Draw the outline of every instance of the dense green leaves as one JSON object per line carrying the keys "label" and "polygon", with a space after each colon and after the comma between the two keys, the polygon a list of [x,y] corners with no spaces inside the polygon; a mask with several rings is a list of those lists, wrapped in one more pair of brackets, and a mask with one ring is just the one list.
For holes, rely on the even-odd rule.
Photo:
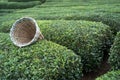
{"label": "dense green leaves", "polygon": [[76,54],[81,56],[82,57],[83,69],[88,72],[88,71],[92,71],[96,69],[100,64],[102,60],[104,54],[104,50],[105,52],[109,52],[106,50],[109,50],[112,40],[112,34],[108,26],[104,25],[105,24],[100,23],[85,21],[69,21],[59,20],[57,21],[38,21],[38,23],[40,27],[43,34],[47,40],[50,40],[57,43],[67,47],[70,49],[72,49]]}
{"label": "dense green leaves", "polygon": [[[44,3],[45,4],[39,5],[38,5],[35,7],[22,10],[17,11],[11,14],[6,15],[2,16],[0,16],[0,27],[2,23],[3,22],[7,22],[11,20],[15,20],[24,16],[29,16],[34,18],[38,20],[62,20],[60,19],[69,20],[87,20],[101,22],[110,26],[113,32],[115,33],[120,30],[120,26],[119,28],[120,22],[120,4],[120,0],[96,0],[78,0],[49,0]],[[25,4],[28,5],[30,4]],[[49,2],[50,1],[52,2]]]}
{"label": "dense green leaves", "polygon": [[119,80],[120,78],[120,70],[116,71],[112,71],[105,74],[97,78],[96,80]]}
{"label": "dense green leaves", "polygon": [[10,2],[25,2],[36,1],[45,2],[47,0],[7,0]]}
{"label": "dense green leaves", "polygon": [[[109,52],[109,50],[112,40],[112,35],[110,29],[112,30],[112,32],[116,34],[117,31],[120,31],[120,13],[120,0],[46,0],[46,4],[38,5],[45,1],[45,0],[0,0],[0,1],[0,32],[8,33],[9,32],[12,25],[15,21],[16,20],[22,17],[27,16],[35,18],[37,20],[47,20],[45,21],[38,21],[41,30],[46,39],[53,41],[69,48],[70,49],[74,50],[74,52],[78,55],[82,56],[83,69],[88,72],[89,71],[93,71],[98,67],[102,60],[104,53],[105,52]],[[3,75],[2,71],[6,69],[6,75],[1,78],[12,75],[9,73],[15,74],[16,78],[24,75],[20,74],[20,76],[16,75],[21,72],[26,74],[24,77],[24,78],[34,74],[37,73],[36,70],[32,69],[30,65],[28,68],[28,64],[31,64],[33,68],[34,67],[38,67],[38,65],[32,65],[33,64],[37,62],[30,63],[26,53],[32,49],[36,51],[40,49],[33,47],[35,48],[31,47],[37,45],[35,44],[23,49],[16,48],[11,42],[6,34],[0,34],[0,54],[0,58],[3,66],[4,63],[5,68],[4,68],[0,66],[0,75]],[[111,49],[109,61],[112,67],[112,69],[120,69],[119,46],[119,38],[116,38],[114,43]],[[42,75],[49,73],[51,74],[45,76],[52,76],[52,78],[50,77],[52,80],[54,74],[57,74],[57,72],[56,68],[53,68],[53,70],[55,73],[50,72],[46,72],[47,69],[49,71],[47,67],[41,67],[39,68],[44,68],[43,71]],[[60,75],[64,75],[64,70],[68,71],[62,67],[62,71],[60,66],[59,68],[61,72],[58,71]],[[20,59],[23,60],[23,63],[21,61],[20,65],[16,62]],[[69,79],[77,80],[77,77],[73,79],[72,76],[69,76]],[[45,41],[41,42],[37,42],[37,44],[44,44],[45,42]],[[111,29],[107,26],[102,24],[103,23],[109,25]],[[46,40],[46,44],[50,43],[51,44],[55,44],[47,41]],[[45,48],[43,52],[47,51],[49,52],[50,51]],[[53,52],[56,51],[56,46],[52,48],[54,48]],[[70,71],[69,75],[74,75],[70,72],[74,72],[75,71]],[[33,56],[33,58],[29,58],[34,60],[34,54],[29,56]],[[57,65],[59,61],[55,62],[55,66]],[[9,68],[9,64],[14,66]],[[86,21],[78,21],[80,20],[88,20]],[[5,53],[6,59],[4,59],[4,55]],[[17,57],[18,55],[23,56],[21,57]],[[79,76],[80,75],[73,73],[77,76]],[[33,79],[36,79],[35,74]],[[97,21],[95,22],[88,22],[90,21]],[[36,52],[35,55],[39,55]],[[15,61],[13,57],[13,55],[15,57]],[[61,61],[59,65],[62,65]],[[52,57],[54,62],[55,61],[53,57]],[[36,74],[37,76],[41,73],[38,73],[38,75]],[[22,53],[23,54],[18,54],[18,53]],[[19,65],[20,67],[15,66]],[[101,23],[97,23],[97,22],[101,22]],[[60,47],[60,51],[61,53],[61,49]],[[48,68],[51,70],[52,68]],[[67,75],[64,76],[68,76],[68,73],[67,74]],[[68,79],[68,77],[64,78]],[[58,47],[57,50],[59,51]],[[30,75],[27,74],[28,72]],[[49,61],[52,62],[52,60]],[[10,72],[7,71],[10,70]],[[16,71],[16,73],[13,72]],[[63,77],[62,80],[64,80]],[[31,8],[28,7],[33,7]],[[56,21],[53,20],[58,20]],[[55,52],[58,53],[60,52]],[[77,59],[79,58],[78,56]],[[78,73],[80,72],[75,72]]]}
{"label": "dense green leaves", "polygon": [[119,69],[120,69],[120,32],[118,32],[116,36],[113,44],[110,50],[110,54],[108,55],[110,55],[109,60],[110,65],[111,64],[113,70],[116,69],[114,70]]}
{"label": "dense green leaves", "polygon": [[59,45],[49,41],[43,40],[39,41],[34,44],[33,45],[22,48],[19,48],[13,45],[14,44],[10,41],[9,36],[8,34],[1,33],[0,36],[0,79],[3,80],[13,80],[17,79],[22,80],[28,79],[26,80],[78,80],[81,78],[82,74],[82,69],[81,58],[75,54],[74,55],[73,51],[69,50],[65,47],[63,47]]}
{"label": "dense green leaves", "polygon": [[10,29],[15,21],[11,20],[12,21],[4,22],[2,23],[0,28],[0,32],[2,32],[6,33],[10,32]]}
{"label": "dense green leaves", "polygon": [[38,1],[33,1],[31,2],[0,2],[0,9],[23,9],[35,6],[36,5],[42,4]]}

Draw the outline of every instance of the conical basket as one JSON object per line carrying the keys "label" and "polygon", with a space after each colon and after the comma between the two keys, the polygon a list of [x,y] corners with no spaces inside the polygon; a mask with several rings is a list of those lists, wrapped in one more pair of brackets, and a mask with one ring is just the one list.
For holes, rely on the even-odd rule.
{"label": "conical basket", "polygon": [[40,30],[36,21],[35,20],[35,19],[28,17],[23,17],[25,18],[21,18],[14,23],[10,31],[10,36],[12,41],[16,46],[21,47],[26,46],[31,44],[39,39],[43,39],[44,38],[41,32],[40,31]]}

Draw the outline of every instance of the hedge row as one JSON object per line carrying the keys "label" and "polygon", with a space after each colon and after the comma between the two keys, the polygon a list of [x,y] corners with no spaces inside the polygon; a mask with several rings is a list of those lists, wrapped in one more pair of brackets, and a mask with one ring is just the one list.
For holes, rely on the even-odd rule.
{"label": "hedge row", "polygon": [[16,80],[14,79],[23,80],[77,80],[81,79],[82,73],[82,68],[81,59],[79,56],[75,55],[73,51],[69,50],[65,47],[59,45],[49,41],[44,40],[37,42],[34,44],[30,46],[22,48],[19,48],[13,45],[9,38],[9,35],[4,33],[0,33],[0,80]]}
{"label": "hedge row", "polygon": [[[106,0],[105,2],[103,1],[94,1],[96,2],[88,1],[83,1],[78,0],[77,3],[75,1],[71,0],[66,0],[69,2],[60,2],[56,0],[52,1],[50,2],[46,2],[45,4],[37,6],[33,8],[27,9],[23,9],[25,10],[15,12],[14,15],[12,14],[1,16],[0,23],[1,24],[3,22],[8,22],[8,20],[16,20],[18,18],[25,16],[27,13],[27,16],[30,16],[35,18],[39,20],[56,20],[60,19],[69,20],[87,20],[101,22],[110,26],[113,32],[116,34],[117,31],[120,31],[120,26],[119,28],[120,23],[119,4],[118,5],[119,1],[117,0],[112,0],[106,3]],[[101,2],[100,3],[100,4],[97,3]],[[38,15],[39,14],[41,15]],[[9,17],[10,16],[12,17]]]}
{"label": "hedge row", "polygon": [[88,16],[83,16],[83,20],[89,20],[94,21],[101,22],[105,24],[109,25],[114,34],[116,34],[119,30],[120,32],[120,26],[119,28],[120,22],[119,23],[120,19],[119,16],[120,18],[120,14],[110,13],[105,13],[103,14],[94,14],[90,15],[87,17]]}
{"label": "hedge row", "polygon": [[42,4],[38,1],[33,1],[31,2],[0,2],[0,9],[22,9],[32,7],[36,5]]}
{"label": "hedge row", "polygon": [[97,78],[96,80],[119,80],[120,78],[120,70],[116,71],[112,71],[105,74]]}
{"label": "hedge row", "polygon": [[36,1],[45,2],[47,0],[8,0],[8,2],[25,2]]}
{"label": "hedge row", "polygon": [[59,20],[57,21],[38,21],[38,23],[41,29],[43,34],[47,40],[50,40],[64,46],[68,47],[68,48],[73,50],[76,54],[81,56],[82,57],[83,69],[87,72],[92,71],[99,67],[100,64],[103,58],[104,52],[108,52],[109,49],[112,42],[113,38],[112,34],[108,26],[101,23],[96,22],[82,21],[71,21]]}
{"label": "hedge row", "polygon": [[4,22],[2,23],[0,28],[0,32],[3,33],[3,32],[6,33],[10,32],[10,29],[15,21],[16,20],[10,20],[12,21]]}
{"label": "hedge row", "polygon": [[[108,52],[107,49],[109,49],[112,41],[113,37],[109,28],[109,27],[101,23],[96,22],[82,21],[68,21],[62,20],[52,21],[48,20],[50,21],[38,21],[38,23],[46,39],[53,41],[69,48],[73,50],[77,53],[77,54],[82,56],[82,62],[84,65],[84,70],[88,72],[93,70],[97,67],[99,67],[99,65],[102,59],[103,55],[104,52]],[[14,21],[11,21],[7,22],[3,22],[1,28],[0,27],[0,32],[9,32],[10,29]],[[87,55],[84,55],[85,54]]]}
{"label": "hedge row", "polygon": [[118,32],[116,36],[113,44],[110,50],[110,54],[108,55],[110,55],[109,60],[110,65],[111,64],[113,70],[117,70],[120,69],[120,32]]}

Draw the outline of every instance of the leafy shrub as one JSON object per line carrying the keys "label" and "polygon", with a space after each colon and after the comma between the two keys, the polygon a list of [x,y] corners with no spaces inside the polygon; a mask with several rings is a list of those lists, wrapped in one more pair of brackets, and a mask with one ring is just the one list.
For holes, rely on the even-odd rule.
{"label": "leafy shrub", "polygon": [[15,11],[15,9],[0,9],[0,16],[1,16],[11,13]]}
{"label": "leafy shrub", "polygon": [[12,21],[4,22],[2,23],[0,28],[0,32],[2,32],[6,33],[10,32],[10,29],[15,21],[14,20],[10,20]]}
{"label": "leafy shrub", "polygon": [[45,2],[47,0],[7,0],[10,2],[25,2],[36,1]]}
{"label": "leafy shrub", "polygon": [[110,65],[111,64],[113,70],[116,69],[114,70],[120,69],[120,32],[118,32],[116,36],[113,44],[110,50],[110,54],[108,55],[110,55],[109,60]]}
{"label": "leafy shrub", "polygon": [[[107,0],[103,1],[99,0],[100,1],[93,0],[95,1],[91,0],[87,1],[81,0],[66,0],[68,1],[64,0],[49,0],[49,1],[47,0],[45,4],[41,5],[37,5],[36,7],[22,10],[14,12],[13,14],[5,15],[0,17],[1,18],[0,21],[0,25],[3,22],[8,22],[8,20],[11,20],[11,18],[12,16],[12,19],[12,20],[16,20],[16,16],[17,18],[19,15],[19,19],[21,16],[30,16],[40,20],[56,20],[60,19],[69,20],[87,20],[101,22],[110,26],[112,31],[115,33],[118,31],[120,31],[120,26],[119,28],[120,22],[120,18],[119,18],[120,16],[119,11],[120,13],[119,9],[120,10],[119,4],[119,0],[109,0],[109,3]],[[10,16],[11,16],[10,18],[9,16]],[[52,2],[49,2],[50,1]],[[99,3],[101,4],[98,4]]]}
{"label": "leafy shrub", "polygon": [[78,80],[81,78],[82,74],[82,69],[81,58],[73,53],[73,51],[69,50],[65,47],[59,45],[49,41],[43,40],[39,41],[34,44],[33,45],[22,48],[15,47],[11,42],[9,38],[8,34],[5,34],[1,33],[0,36],[0,56],[0,80],[13,80],[17,79],[22,80]]}
{"label": "leafy shrub", "polygon": [[59,20],[57,21],[38,21],[38,23],[41,29],[43,34],[47,40],[50,40],[64,46],[68,47],[68,48],[73,50],[76,54],[81,56],[82,57],[83,69],[87,72],[95,70],[100,64],[102,60],[104,53],[104,52],[108,52],[109,49],[113,38],[112,39],[112,34],[108,26],[101,23],[96,22],[82,21],[71,21]]}
{"label": "leafy shrub", "polygon": [[120,70],[116,71],[112,71],[105,74],[97,78],[96,80],[119,80],[120,78]]}
{"label": "leafy shrub", "polygon": [[105,14],[101,13],[103,14],[97,13],[99,14],[93,14],[88,16],[90,17],[84,16],[83,17],[83,21],[85,19],[86,20],[87,19],[88,20],[101,22],[105,24],[109,25],[114,34],[116,34],[119,30],[120,32],[120,26],[119,28],[120,22],[119,23],[120,19],[119,16],[120,18],[120,14],[110,13],[103,13]]}
{"label": "leafy shrub", "polygon": [[42,4],[38,1],[33,1],[31,2],[0,2],[0,9],[22,9],[32,7],[36,5]]}

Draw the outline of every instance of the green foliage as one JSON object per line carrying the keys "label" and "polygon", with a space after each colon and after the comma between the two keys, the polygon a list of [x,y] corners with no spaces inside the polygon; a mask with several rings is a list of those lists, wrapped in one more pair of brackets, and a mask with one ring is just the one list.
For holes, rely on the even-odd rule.
{"label": "green foliage", "polygon": [[110,65],[111,64],[113,70],[117,70],[120,69],[120,32],[118,32],[116,36],[113,44],[110,50],[110,54],[108,55],[110,55],[109,60]]}
{"label": "green foliage", "polygon": [[36,1],[45,2],[47,0],[8,0],[8,2],[25,2]]}
{"label": "green foliage", "polygon": [[120,11],[120,0],[96,0],[98,1],[94,0],[48,0],[50,1],[46,1],[46,3],[43,3],[45,4],[35,6],[35,7],[22,10],[20,10],[10,14],[2,16],[0,16],[0,25],[3,22],[7,22],[12,19],[12,20],[16,20],[17,19],[16,17],[20,18],[24,16],[29,16],[34,18],[38,20],[59,20],[57,19],[62,20],[60,19],[69,20],[87,20],[101,22],[110,26],[113,32],[115,33],[120,30],[120,26],[119,28],[120,22],[120,13],[119,15]]}
{"label": "green foliage", "polygon": [[22,9],[32,7],[36,5],[42,4],[38,1],[33,1],[31,2],[0,2],[0,9]]}
{"label": "green foliage", "polygon": [[73,50],[74,52],[82,57],[83,69],[87,72],[92,71],[99,67],[100,64],[102,60],[104,52],[108,52],[109,49],[113,38],[112,34],[108,26],[105,25],[101,23],[96,22],[84,21],[66,21],[64,20],[52,21],[48,20],[50,21],[38,21],[38,23],[40,27],[43,34],[47,40],[50,40],[64,46],[68,47],[68,48]]}
{"label": "green foliage", "polygon": [[[102,14],[104,13],[100,14],[102,13],[98,13],[96,14],[92,14],[88,16],[84,16],[83,19],[84,20],[89,20],[94,21],[101,22],[105,24],[109,25],[114,34],[116,34],[119,30],[120,32],[120,26],[119,28],[120,22],[120,17],[119,19],[120,15],[120,14],[119,14],[111,13],[106,13]],[[118,10],[118,12],[118,13],[120,12]],[[117,13],[117,12],[116,12],[116,13]]]}
{"label": "green foliage", "polygon": [[0,32],[2,32],[6,33],[10,32],[10,29],[15,21],[11,20],[12,21],[4,22],[2,23],[0,28]]}
{"label": "green foliage", "polygon": [[96,80],[119,80],[120,78],[120,70],[116,71],[112,71],[105,74],[97,78]]}
{"label": "green foliage", "polygon": [[2,16],[13,12],[18,9],[0,9],[0,16]]}
{"label": "green foliage", "polygon": [[1,33],[0,36],[0,80],[13,80],[17,79],[22,80],[78,80],[81,78],[82,74],[82,69],[81,58],[73,53],[74,52],[70,50],[65,47],[59,45],[49,41],[43,40],[40,41],[30,46],[25,47],[23,48],[19,48],[13,45],[14,44],[10,41],[9,36],[8,34]]}
{"label": "green foliage", "polygon": [[[84,69],[85,71],[89,71],[93,70],[98,67],[102,59],[104,51],[107,52],[108,52],[109,49],[111,44],[112,36],[112,35],[108,26],[101,24],[103,23],[98,23],[86,21],[68,21],[62,20],[52,21],[48,20],[50,21],[38,21],[40,27],[46,39],[53,41],[67,47],[71,49],[75,52],[81,56],[82,56],[82,62],[84,65]],[[10,21],[12,22],[6,22],[2,23],[2,25],[0,29],[1,32],[9,32],[10,29],[14,21]],[[85,53],[86,55],[86,56],[84,55]]]}
{"label": "green foliage", "polygon": [[0,0],[0,2],[7,2],[9,0]]}

